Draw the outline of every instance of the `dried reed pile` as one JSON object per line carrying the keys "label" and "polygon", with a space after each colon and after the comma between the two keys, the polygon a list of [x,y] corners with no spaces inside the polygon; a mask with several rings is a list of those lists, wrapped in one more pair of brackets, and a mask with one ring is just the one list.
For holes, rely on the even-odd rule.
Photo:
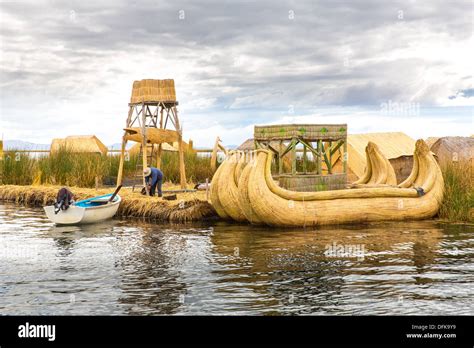
{"label": "dried reed pile", "polygon": [[[122,198],[122,202],[118,211],[117,215],[124,217],[135,217],[148,218],[161,221],[178,222],[184,222],[200,220],[215,217],[215,211],[212,207],[205,199],[205,192],[187,193],[179,193],[177,201],[165,201],[157,197],[147,197],[127,189],[123,189],[119,192]],[[60,186],[28,186],[4,185],[0,187],[0,200],[10,201],[19,204],[31,206],[41,206],[53,204]],[[98,189],[100,190],[74,187],[69,188],[74,193],[76,200],[83,199],[99,195],[110,193],[111,189]]]}

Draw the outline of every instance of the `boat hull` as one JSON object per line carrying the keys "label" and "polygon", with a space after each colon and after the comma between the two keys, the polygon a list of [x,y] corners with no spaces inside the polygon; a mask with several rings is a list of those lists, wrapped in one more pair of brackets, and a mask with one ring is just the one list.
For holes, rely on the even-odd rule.
{"label": "boat hull", "polygon": [[[103,221],[112,218],[117,212],[121,201],[121,197],[117,195],[113,202],[102,204],[96,204],[101,200],[96,198],[91,199],[78,202],[71,206],[66,210],[62,210],[55,214],[55,205],[45,206],[44,209],[49,220],[50,220],[56,224],[62,225],[83,224],[88,224]],[[99,197],[100,198],[104,198],[108,195]],[[91,202],[90,205],[86,203]]]}
{"label": "boat hull", "polygon": [[232,164],[222,163],[223,169],[229,168],[229,172],[219,175],[219,190],[214,194],[219,205],[224,208],[225,215],[238,221],[228,208],[237,206],[246,220],[252,223],[276,226],[308,226],[396,220],[423,219],[433,217],[438,211],[443,197],[444,183],[440,168],[423,140],[418,140],[415,148],[413,172],[406,181],[397,186],[394,180],[393,169],[383,157],[378,158],[377,146],[370,146],[367,156],[373,159],[372,165],[364,179],[353,188],[333,191],[307,192],[290,191],[278,186],[271,176],[272,153],[267,150],[255,150],[255,159],[244,168],[238,181],[237,194],[227,195],[226,190],[233,189]]}

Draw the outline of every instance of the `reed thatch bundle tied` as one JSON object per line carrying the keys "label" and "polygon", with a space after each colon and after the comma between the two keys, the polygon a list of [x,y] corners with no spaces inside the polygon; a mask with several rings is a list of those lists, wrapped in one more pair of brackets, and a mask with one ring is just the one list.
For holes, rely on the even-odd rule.
{"label": "reed thatch bundle tied", "polygon": [[154,79],[145,79],[140,81],[134,81],[132,90],[131,101],[132,104],[136,103],[147,102],[175,102],[176,100],[175,84],[173,79],[158,80]]}
{"label": "reed thatch bundle tied", "polygon": [[237,221],[247,220],[252,223],[261,223],[280,226],[304,226],[389,220],[420,219],[433,217],[439,209],[443,196],[443,178],[439,166],[423,140],[418,140],[415,146],[413,171],[405,181],[397,186],[393,169],[388,161],[381,153],[375,144],[369,143],[366,150],[367,164],[366,172],[362,180],[348,189],[332,191],[306,192],[289,191],[278,186],[271,176],[272,153],[267,150],[253,151],[254,159],[247,164],[239,158],[239,151],[230,152],[225,162],[220,166],[212,180],[211,201],[219,216],[223,218],[231,218]]}

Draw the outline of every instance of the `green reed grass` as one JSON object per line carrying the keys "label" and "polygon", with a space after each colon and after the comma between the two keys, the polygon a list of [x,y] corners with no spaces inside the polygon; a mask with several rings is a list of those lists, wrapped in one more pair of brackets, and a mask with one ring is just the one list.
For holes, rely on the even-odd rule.
{"label": "green reed grass", "polygon": [[[193,183],[204,182],[207,178],[211,181],[213,173],[210,167],[210,158],[199,156],[195,153],[191,152],[185,152],[185,168],[187,181]],[[165,181],[170,181],[174,183],[180,183],[179,162],[179,157],[178,153],[164,152],[161,161],[161,169],[163,172],[165,177]]]}
{"label": "green reed grass", "polygon": [[21,153],[13,150],[11,151],[5,151],[2,163],[0,163],[0,178],[2,184],[27,185],[32,184],[36,170],[36,160],[31,157],[26,153]]}
{"label": "green reed grass", "polygon": [[467,161],[462,161],[458,162],[451,162],[442,164],[441,167],[443,174],[445,186],[444,198],[440,209],[439,216],[442,219],[453,221],[465,221],[472,222],[474,221],[473,210],[474,205],[472,164]]}
{"label": "green reed grass", "polygon": [[[104,184],[115,184],[118,173],[120,158],[118,154],[104,156],[99,154],[81,153],[74,153],[65,148],[61,148],[52,154],[35,158],[25,153],[21,153],[14,150],[6,151],[0,167],[0,173],[1,183],[6,184],[24,185],[39,184],[65,185],[83,187],[94,187],[97,179],[99,185]],[[196,156],[198,155],[190,152],[185,154],[186,175],[188,183],[203,182],[207,178],[211,179],[213,174],[210,168],[209,158]],[[162,164],[160,169],[164,172],[165,180],[178,184],[180,180],[179,169],[179,160],[178,153],[171,153],[165,152],[162,156]],[[137,164],[142,160],[137,153],[136,155],[127,155],[124,162],[124,177],[133,177],[141,168],[137,169]]]}

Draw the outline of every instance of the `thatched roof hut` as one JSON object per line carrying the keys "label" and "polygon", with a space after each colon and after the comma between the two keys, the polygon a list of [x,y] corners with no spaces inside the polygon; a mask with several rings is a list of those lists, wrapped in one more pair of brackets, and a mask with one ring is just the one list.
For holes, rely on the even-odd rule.
{"label": "thatched roof hut", "polygon": [[[246,140],[238,147],[237,146],[237,150],[244,151],[244,152],[249,151],[255,150],[255,143],[253,138],[250,138]],[[274,149],[278,149],[280,145],[279,141],[271,141],[270,144]]]}
{"label": "thatched roof hut", "polygon": [[253,138],[250,138],[246,140],[238,147],[237,146],[237,150],[244,151],[251,151],[255,149],[255,145],[254,140]]}
{"label": "thatched roof hut", "polygon": [[394,168],[397,177],[397,181],[400,182],[410,174],[413,162],[413,154],[415,147],[415,140],[404,133],[400,132],[385,132],[381,133],[352,134],[348,135],[348,166],[353,173],[358,177],[362,176],[365,170],[366,164],[366,160],[365,149],[369,141],[374,142],[383,154],[391,163]]}
{"label": "thatched roof hut", "polygon": [[425,141],[428,146],[428,147],[432,148],[431,147],[434,143],[440,139],[440,137],[427,137]]}
{"label": "thatched roof hut", "polygon": [[68,150],[73,152],[90,153],[97,153],[101,154],[106,155],[108,151],[107,147],[94,135],[80,135],[76,136],[69,136],[65,138],[59,138],[53,139],[51,145],[50,150],[51,154],[60,150],[58,149],[65,148]]}
{"label": "thatched roof hut", "polygon": [[454,161],[473,161],[474,155],[474,137],[464,137],[454,136],[452,137],[444,137],[440,138],[432,144],[430,148],[432,152],[436,154],[439,162]]}

